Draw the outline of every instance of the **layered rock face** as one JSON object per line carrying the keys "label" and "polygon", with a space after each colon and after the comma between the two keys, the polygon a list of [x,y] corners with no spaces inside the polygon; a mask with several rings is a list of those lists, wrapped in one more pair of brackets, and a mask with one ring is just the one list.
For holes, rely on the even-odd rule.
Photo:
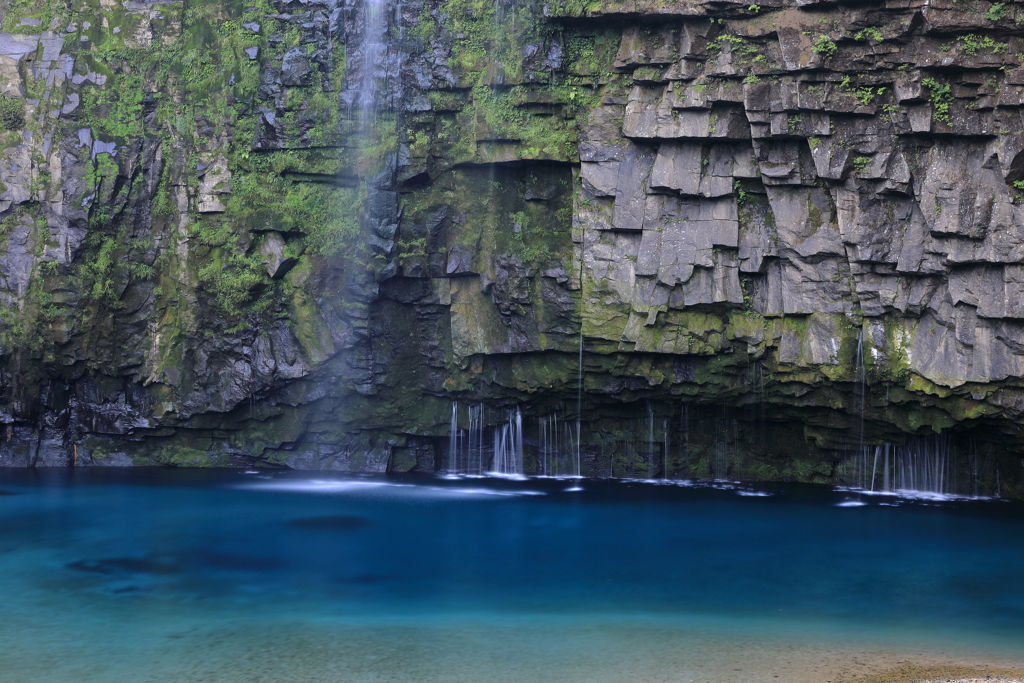
{"label": "layered rock face", "polygon": [[1024,41],[1016,36],[1024,6],[987,2],[771,3],[486,3],[430,0],[392,5],[297,0],[278,4],[131,3],[65,7],[11,6],[1,26],[3,215],[3,464],[268,464],[353,471],[432,470],[449,466],[451,428],[487,432],[517,410],[524,416],[524,467],[541,472],[555,422],[581,415],[581,428],[566,430],[561,446],[579,450],[584,475],[706,476],[864,483],[865,463],[878,448],[947,454],[958,488],[1024,496],[1020,433],[1024,397],[1024,119]]}

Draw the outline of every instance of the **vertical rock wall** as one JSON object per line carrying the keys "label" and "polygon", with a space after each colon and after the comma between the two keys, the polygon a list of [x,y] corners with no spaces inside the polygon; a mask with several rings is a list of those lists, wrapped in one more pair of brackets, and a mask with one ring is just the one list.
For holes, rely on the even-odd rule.
{"label": "vertical rock wall", "polygon": [[[443,463],[452,400],[487,406],[492,424],[513,404],[526,410],[528,455],[539,447],[530,425],[549,415],[571,416],[583,378],[585,469],[593,474],[752,477],[848,482],[864,448],[912,442],[942,432],[986,487],[1019,488],[1024,330],[1020,310],[1024,126],[1021,115],[1024,7],[978,0],[860,3],[528,3],[425,0],[386,7],[386,49],[368,65],[365,4],[336,2],[36,5],[27,1],[6,7],[0,34],[2,278],[2,464],[265,464],[349,470],[435,469]],[[368,81],[380,95],[366,103]]]}

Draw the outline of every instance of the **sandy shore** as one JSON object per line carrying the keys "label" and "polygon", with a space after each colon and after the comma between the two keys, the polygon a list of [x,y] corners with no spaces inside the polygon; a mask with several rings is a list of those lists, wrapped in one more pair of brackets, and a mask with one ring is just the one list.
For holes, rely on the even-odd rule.
{"label": "sandy shore", "polygon": [[[104,634],[100,639],[76,637],[81,632],[14,618],[0,637],[0,680],[24,683],[167,683],[615,683],[927,683],[970,681],[990,683],[1024,683],[1024,657],[1007,659],[992,655],[955,653],[940,649],[798,637],[784,633],[672,623],[653,624],[643,620],[449,620],[353,623],[342,620],[272,619],[263,622],[257,615],[235,619],[198,619],[187,609],[179,620],[174,613],[164,613],[143,628],[127,619],[106,619],[85,631]],[[76,629],[89,621],[76,619]]]}
{"label": "sandy shore", "polygon": [[1008,683],[1024,683],[1024,669],[1011,670],[984,666],[971,666],[957,665],[933,666],[914,664],[906,664],[884,671],[869,675],[849,678],[842,676],[836,679],[836,683]]}

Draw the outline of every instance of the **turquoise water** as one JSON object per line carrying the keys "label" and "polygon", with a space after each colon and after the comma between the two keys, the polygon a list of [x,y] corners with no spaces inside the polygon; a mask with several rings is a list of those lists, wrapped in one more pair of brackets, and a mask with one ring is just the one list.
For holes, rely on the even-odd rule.
{"label": "turquoise water", "polygon": [[1024,504],[1001,501],[914,501],[806,486],[684,485],[584,480],[580,489],[563,480],[444,479],[403,476],[340,478],[319,473],[149,470],[0,470],[0,681],[42,681],[727,680],[802,680],[903,657],[998,662],[1024,661]]}

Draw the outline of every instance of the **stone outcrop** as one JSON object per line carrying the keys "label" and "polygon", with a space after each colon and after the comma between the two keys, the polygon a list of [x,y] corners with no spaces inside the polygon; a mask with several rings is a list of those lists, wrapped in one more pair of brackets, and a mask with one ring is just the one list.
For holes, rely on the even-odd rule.
{"label": "stone outcrop", "polygon": [[2,350],[1,464],[262,464],[348,470],[434,470],[444,464],[452,401],[487,405],[492,424],[513,404],[526,412],[528,451],[536,447],[529,420],[583,409],[582,449],[590,474],[706,476],[852,481],[864,450],[944,433],[977,487],[1023,495],[1024,327],[1024,49],[1022,5],[965,0],[841,4],[780,0],[765,3],[625,2],[474,3],[469,0],[422,0],[385,7],[380,26],[364,4],[342,0],[281,0],[248,6],[138,2],[7,15],[0,26],[3,137],[0,163]]}

